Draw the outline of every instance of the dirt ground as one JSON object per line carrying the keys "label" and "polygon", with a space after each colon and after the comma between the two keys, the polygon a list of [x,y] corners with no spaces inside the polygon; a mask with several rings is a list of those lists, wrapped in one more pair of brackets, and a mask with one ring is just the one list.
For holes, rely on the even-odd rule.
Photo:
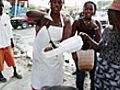
{"label": "dirt ground", "polygon": [[[21,79],[12,78],[13,72],[12,68],[11,67],[7,67],[6,63],[5,66],[3,73],[6,78],[7,78],[7,82],[3,83],[4,82],[0,82],[0,90],[31,90],[31,81],[30,83],[31,74],[32,58],[31,60],[32,56],[32,51],[33,39],[28,40],[28,38],[27,39],[27,43],[24,43],[22,39],[23,38],[19,38],[21,37],[15,35],[16,40],[15,38],[16,43],[15,44],[16,46],[14,49],[14,54],[16,61],[17,67],[17,71],[24,77]],[[64,78],[66,81],[62,84],[71,86],[76,87],[75,83],[76,77],[76,75],[72,75],[72,71],[73,72],[75,71],[75,67],[74,62],[72,59],[71,55],[66,53],[64,53],[64,60],[68,60],[68,63],[65,62],[63,67],[64,69]],[[90,85],[89,86],[90,82],[89,78],[88,76],[85,80],[85,84],[84,85],[85,89],[83,90],[91,90],[89,89]],[[26,51],[25,52],[24,54],[20,54],[21,50],[22,52]],[[19,50],[17,50],[16,47],[19,48]],[[27,48],[27,52],[26,50]]]}
{"label": "dirt ground", "polygon": [[[31,90],[30,82],[31,74],[31,59],[24,56],[21,56],[17,58],[16,57],[17,69],[20,74],[22,74],[23,78],[21,79],[12,78],[12,73],[13,71],[11,67],[10,68],[5,65],[5,69],[3,73],[6,78],[7,78],[7,82],[4,83],[0,82],[0,90]],[[71,74],[73,73],[71,72],[73,72],[75,68],[74,69],[74,65],[70,65],[70,63],[65,63],[63,67],[64,69],[64,78],[66,81],[65,80],[64,85],[68,85],[76,87],[75,86],[75,82],[76,76]],[[88,79],[86,79],[85,86],[85,90],[89,90],[89,84],[90,80]]]}

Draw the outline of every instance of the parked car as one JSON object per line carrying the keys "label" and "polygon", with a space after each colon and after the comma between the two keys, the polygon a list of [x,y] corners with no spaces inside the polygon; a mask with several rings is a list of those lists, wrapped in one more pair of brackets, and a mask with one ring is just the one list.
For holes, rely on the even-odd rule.
{"label": "parked car", "polygon": [[24,29],[28,27],[30,25],[34,26],[35,24],[35,22],[26,16],[26,13],[21,13],[19,14],[15,17],[11,18],[11,23],[13,28],[16,29],[19,27],[17,26],[21,26],[22,29]]}
{"label": "parked car", "polygon": [[108,25],[108,17],[106,12],[103,12],[97,11],[95,16],[93,18],[96,20],[100,21],[102,25],[103,29]]}

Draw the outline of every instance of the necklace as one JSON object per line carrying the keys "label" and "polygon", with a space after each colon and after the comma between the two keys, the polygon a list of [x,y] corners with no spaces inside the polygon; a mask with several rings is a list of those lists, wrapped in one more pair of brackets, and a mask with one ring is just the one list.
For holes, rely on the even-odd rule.
{"label": "necklace", "polygon": [[91,20],[87,20],[83,19],[83,21],[86,25],[86,23],[89,24],[93,21],[90,19]]}
{"label": "necklace", "polygon": [[62,26],[61,22],[57,22],[56,24],[55,22],[55,26]]}
{"label": "necklace", "polygon": [[61,21],[60,16],[55,16],[51,19],[53,19],[53,23],[52,21],[51,25],[56,26],[57,26],[61,27],[62,25]]}
{"label": "necklace", "polygon": [[56,26],[62,27],[60,26],[62,26],[61,22],[51,22],[51,25]]}
{"label": "necklace", "polygon": [[92,30],[91,24],[92,20],[86,21],[88,20],[83,19],[84,24],[86,25],[89,30]]}

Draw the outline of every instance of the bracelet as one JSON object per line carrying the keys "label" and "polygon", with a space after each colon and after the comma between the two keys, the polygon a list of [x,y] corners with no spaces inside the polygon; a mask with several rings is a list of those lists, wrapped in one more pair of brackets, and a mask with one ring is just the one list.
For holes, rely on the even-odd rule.
{"label": "bracelet", "polygon": [[99,27],[97,27],[93,29],[95,30],[95,31],[99,29]]}

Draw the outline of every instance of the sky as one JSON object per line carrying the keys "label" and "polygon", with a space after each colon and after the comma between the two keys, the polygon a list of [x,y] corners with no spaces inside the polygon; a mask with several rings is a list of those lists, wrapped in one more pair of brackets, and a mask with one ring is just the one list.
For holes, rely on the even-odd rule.
{"label": "sky", "polygon": [[[73,6],[82,7],[84,3],[84,2],[89,1],[91,1],[89,0],[65,0],[65,6]],[[41,5],[41,6],[45,5],[43,6],[48,6],[48,4],[49,0],[29,0],[29,4],[33,4],[37,6]],[[91,0],[92,1],[96,3],[96,2],[100,0]]]}
{"label": "sky", "polygon": [[[99,1],[102,1],[100,0],[65,0],[65,2],[64,6],[69,6],[82,8],[84,3],[87,1],[92,1],[96,3]],[[50,0],[29,0],[29,4],[33,4],[37,6],[42,6],[49,7],[49,4],[48,4]],[[106,0],[101,0],[104,1]]]}

